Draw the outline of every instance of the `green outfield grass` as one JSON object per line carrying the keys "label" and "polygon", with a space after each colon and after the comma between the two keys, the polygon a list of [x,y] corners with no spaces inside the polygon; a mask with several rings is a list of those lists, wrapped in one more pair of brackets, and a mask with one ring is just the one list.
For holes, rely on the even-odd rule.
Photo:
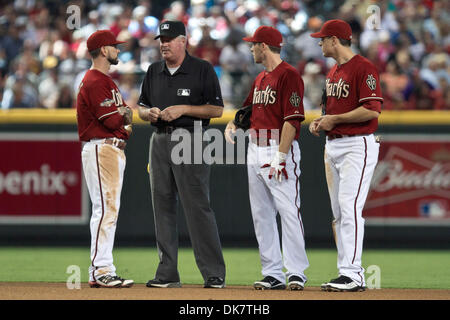
{"label": "green outfield grass", "polygon": [[[450,251],[426,250],[365,250],[363,257],[363,265],[366,269],[372,265],[379,266],[381,273],[381,288],[421,288],[450,289]],[[89,248],[18,248],[2,247],[0,251],[0,282],[65,282],[69,276],[66,269],[73,264],[81,268],[81,282],[87,282],[88,278],[87,272],[89,264]],[[138,283],[144,283],[153,277],[158,261],[156,249],[134,248],[116,248],[114,252],[115,265],[120,276],[132,278]],[[224,255],[227,266],[227,285],[250,285],[261,278],[259,257],[257,249],[224,249]],[[305,271],[308,278],[307,286],[318,286],[323,282],[337,276],[336,271],[336,250],[325,250],[313,249],[307,251],[311,266]],[[182,282],[186,284],[202,284],[203,281],[199,272],[191,249],[180,249],[179,256],[179,269]],[[366,280],[371,275],[367,273]]]}

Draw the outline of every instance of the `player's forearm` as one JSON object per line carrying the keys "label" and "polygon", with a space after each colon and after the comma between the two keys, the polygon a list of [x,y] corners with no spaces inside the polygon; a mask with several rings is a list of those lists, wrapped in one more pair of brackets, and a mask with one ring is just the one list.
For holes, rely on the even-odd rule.
{"label": "player's forearm", "polygon": [[295,138],[296,134],[296,129],[292,124],[287,121],[283,125],[282,129],[279,147],[279,152],[288,153],[290,149],[292,143]]}
{"label": "player's forearm", "polygon": [[332,116],[335,124],[348,123],[356,123],[365,122],[371,120],[375,118],[378,118],[379,114],[378,112],[371,110],[368,109],[362,106],[359,107],[349,112]]}
{"label": "player's forearm", "polygon": [[183,105],[183,115],[199,118],[204,119],[216,118],[220,118],[222,115],[223,111],[223,107],[206,104],[206,105],[195,106],[191,105]]}
{"label": "player's forearm", "polygon": [[119,114],[123,116],[124,118],[124,124],[127,125],[132,123],[133,112],[132,111],[129,107],[119,107],[118,110]]}

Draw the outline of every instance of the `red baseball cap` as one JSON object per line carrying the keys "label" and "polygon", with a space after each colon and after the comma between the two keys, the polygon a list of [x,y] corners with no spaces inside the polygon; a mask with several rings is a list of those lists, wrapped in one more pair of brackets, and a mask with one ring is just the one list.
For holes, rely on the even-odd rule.
{"label": "red baseball cap", "polygon": [[272,27],[268,26],[262,26],[258,27],[253,36],[254,37],[244,37],[243,40],[249,42],[261,42],[266,44],[270,46],[281,48],[283,39],[281,33],[276,29]]}
{"label": "red baseball cap", "polygon": [[99,30],[95,32],[88,38],[87,43],[87,47],[89,52],[90,52],[99,48],[103,46],[115,45],[118,44],[125,43],[125,41],[118,41],[113,33],[109,30]]}
{"label": "red baseball cap", "polygon": [[342,20],[334,19],[336,20],[330,20],[324,23],[320,31],[315,33],[311,33],[311,37],[317,38],[321,38],[331,36],[335,36],[340,39],[351,40],[352,38],[352,30],[349,24]]}

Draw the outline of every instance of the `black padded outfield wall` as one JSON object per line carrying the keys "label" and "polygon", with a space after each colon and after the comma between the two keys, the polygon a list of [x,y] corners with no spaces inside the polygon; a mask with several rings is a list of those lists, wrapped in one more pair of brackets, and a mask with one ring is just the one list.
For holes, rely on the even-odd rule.
{"label": "black padded outfield wall", "polygon": [[[76,245],[89,246],[89,226],[90,206],[81,171],[79,151],[81,147],[76,141],[76,125],[72,123],[1,123],[0,128],[0,241],[0,245]],[[415,247],[450,247],[450,123],[416,124],[381,124],[378,133],[382,138],[380,159],[364,213],[366,220],[365,247]],[[137,124],[126,148],[127,159],[116,238],[116,246],[155,246],[153,217],[147,168],[149,139],[153,129],[145,124]],[[301,213],[304,224],[307,247],[334,247],[331,226],[332,216],[325,178],[323,160],[324,137],[317,138],[310,135],[304,123],[299,141],[301,150],[301,175],[300,179]],[[215,212],[223,245],[241,247],[256,246],[248,196],[247,170],[245,164],[213,164],[211,169],[211,203]],[[190,246],[187,228],[180,209],[180,246]],[[216,122],[211,127],[223,131],[225,124]]]}

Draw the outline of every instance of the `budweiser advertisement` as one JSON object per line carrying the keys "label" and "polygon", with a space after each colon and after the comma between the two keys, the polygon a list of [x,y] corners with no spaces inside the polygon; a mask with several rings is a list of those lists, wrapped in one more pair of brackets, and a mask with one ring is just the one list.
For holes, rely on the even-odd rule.
{"label": "budweiser advertisement", "polygon": [[375,170],[363,215],[368,225],[450,225],[450,135],[387,135],[382,137],[380,148],[379,162]]}
{"label": "budweiser advertisement", "polygon": [[0,133],[0,149],[2,153],[0,160],[0,223],[11,223],[80,224],[87,222],[88,212],[88,196],[84,181],[81,160],[81,144],[78,140],[76,134],[68,133]]}

